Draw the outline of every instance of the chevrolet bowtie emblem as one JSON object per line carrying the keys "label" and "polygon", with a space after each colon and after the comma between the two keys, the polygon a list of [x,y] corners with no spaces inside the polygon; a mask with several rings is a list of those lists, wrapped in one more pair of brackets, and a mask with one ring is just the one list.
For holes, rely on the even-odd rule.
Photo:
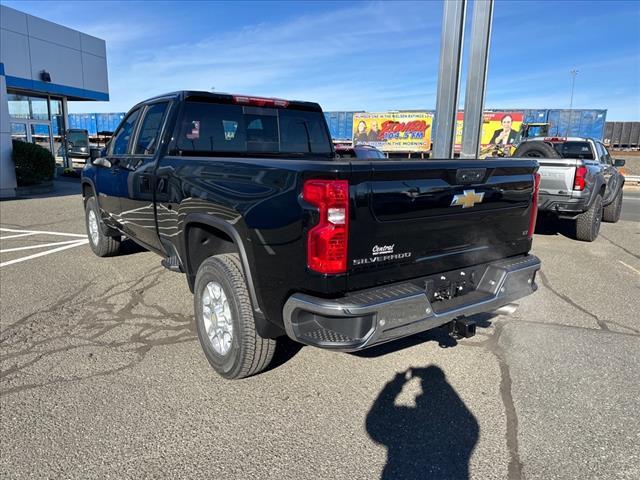
{"label": "chevrolet bowtie emblem", "polygon": [[454,196],[450,206],[462,206],[462,208],[468,208],[473,207],[477,203],[483,202],[484,192],[480,193],[476,193],[475,190],[464,190],[464,194],[454,195]]}

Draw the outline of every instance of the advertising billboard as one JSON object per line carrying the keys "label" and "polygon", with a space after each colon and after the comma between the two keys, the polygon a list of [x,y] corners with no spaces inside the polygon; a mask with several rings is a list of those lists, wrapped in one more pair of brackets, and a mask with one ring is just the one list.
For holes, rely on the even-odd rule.
{"label": "advertising billboard", "polygon": [[[523,122],[524,114],[522,111],[517,112],[513,111],[496,111],[494,112],[484,112],[481,140],[481,147],[498,144],[506,145],[515,143],[521,126]],[[456,125],[456,134],[455,147],[457,152],[461,149],[464,113],[458,111]]]}
{"label": "advertising billboard", "polygon": [[433,114],[424,112],[387,112],[383,113],[355,113],[353,117],[353,139],[354,145],[361,144],[371,145],[385,152],[425,152],[430,150]]}

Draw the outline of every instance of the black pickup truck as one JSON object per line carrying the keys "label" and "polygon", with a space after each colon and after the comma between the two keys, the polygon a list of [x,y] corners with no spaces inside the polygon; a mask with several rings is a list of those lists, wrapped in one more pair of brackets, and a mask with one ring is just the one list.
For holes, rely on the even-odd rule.
{"label": "black pickup truck", "polygon": [[464,335],[473,334],[474,326],[465,316],[498,310],[536,290],[535,276],[541,262],[529,253],[537,212],[538,166],[536,160],[428,160],[344,159],[336,157],[321,107],[315,103],[200,92],[182,91],[140,102],[127,114],[104,152],[93,151],[83,172],[82,187],[90,245],[98,256],[116,255],[123,235],[162,256],[164,267],[185,273],[194,301],[197,332],[206,357],[215,370],[226,378],[243,378],[267,368],[279,337],[286,335],[303,344],[343,351],[354,351],[444,325]]}

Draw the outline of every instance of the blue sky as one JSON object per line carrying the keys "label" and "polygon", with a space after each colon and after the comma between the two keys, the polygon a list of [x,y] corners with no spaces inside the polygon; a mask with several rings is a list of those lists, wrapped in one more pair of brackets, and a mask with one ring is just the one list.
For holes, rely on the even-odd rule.
{"label": "blue sky", "polygon": [[[105,39],[107,45],[111,102],[72,103],[70,112],[104,112],[125,111],[139,101],[159,93],[182,89],[200,89],[317,101],[327,110],[367,110],[434,109],[435,101],[443,2],[186,2],[34,2],[2,0],[5,5]],[[640,120],[640,1],[585,1],[581,2],[496,0],[485,107],[490,108],[569,108],[570,69],[578,68],[573,108],[608,108],[608,120]]]}

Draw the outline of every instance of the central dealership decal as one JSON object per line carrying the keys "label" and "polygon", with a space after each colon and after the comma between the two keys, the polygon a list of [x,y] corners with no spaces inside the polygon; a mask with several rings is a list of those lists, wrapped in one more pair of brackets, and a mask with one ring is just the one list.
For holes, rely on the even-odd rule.
{"label": "central dealership decal", "polygon": [[380,246],[376,245],[372,248],[372,253],[375,257],[377,255],[388,254],[392,254],[394,249],[395,244],[391,245]]}

